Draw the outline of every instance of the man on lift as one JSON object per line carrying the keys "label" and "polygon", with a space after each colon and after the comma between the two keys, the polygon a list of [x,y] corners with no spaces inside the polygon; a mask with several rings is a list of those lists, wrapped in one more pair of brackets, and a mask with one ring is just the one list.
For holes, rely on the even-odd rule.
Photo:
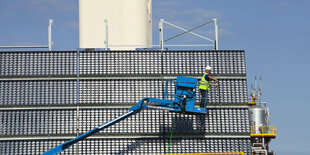
{"label": "man on lift", "polygon": [[[209,85],[218,86],[218,80],[210,75],[210,74],[212,70],[212,69],[208,64],[206,68],[206,73],[202,76],[199,86],[199,90],[201,95],[200,106],[201,107],[205,107],[206,105],[207,94],[209,90]],[[213,80],[217,82],[217,83],[214,84],[209,81]]]}

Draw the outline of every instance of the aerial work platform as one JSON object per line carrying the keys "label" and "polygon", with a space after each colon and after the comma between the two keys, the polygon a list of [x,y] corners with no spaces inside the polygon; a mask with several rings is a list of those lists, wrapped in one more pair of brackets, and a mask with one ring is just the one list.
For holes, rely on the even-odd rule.
{"label": "aerial work platform", "polygon": [[[160,110],[164,110],[172,112],[187,114],[207,114],[207,108],[195,107],[196,95],[196,91],[198,84],[197,78],[187,77],[178,76],[176,80],[175,87],[175,92],[174,96],[174,100],[157,99],[153,98],[146,97],[141,99],[139,103],[131,107],[128,112],[112,120],[93,129],[73,139],[55,147],[48,151],[42,154],[45,155],[54,155],[66,150],[74,144],[85,139],[90,136],[97,133],[102,130],[107,128],[138,113],[145,108]],[[148,102],[161,104],[156,106],[151,105],[147,105]],[[168,86],[166,84],[166,91]],[[167,92],[164,93],[167,94]]]}

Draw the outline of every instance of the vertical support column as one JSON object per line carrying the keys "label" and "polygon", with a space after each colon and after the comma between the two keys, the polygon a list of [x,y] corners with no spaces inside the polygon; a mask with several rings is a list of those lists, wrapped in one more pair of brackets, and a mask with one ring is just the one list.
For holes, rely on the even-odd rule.
{"label": "vertical support column", "polygon": [[167,94],[168,90],[168,79],[165,80],[164,78],[163,81],[165,81],[165,85],[164,89],[165,87],[163,95],[164,98],[162,99],[166,100],[167,99],[166,96],[168,96],[168,92]]}
{"label": "vertical support column", "polygon": [[53,19],[49,19],[48,34],[48,43],[49,51],[53,50],[52,49],[53,42],[52,39],[52,35],[51,37],[52,33],[51,35],[52,31],[52,27]]}
{"label": "vertical support column", "polygon": [[160,37],[160,47],[162,51],[164,48],[163,32],[163,25],[164,19],[160,19],[159,25]]}
{"label": "vertical support column", "polygon": [[[76,69],[77,67],[76,71],[77,77],[76,92],[76,107],[77,105],[76,112],[76,133],[77,131],[76,135],[78,138],[79,134],[79,95],[80,97],[79,92],[79,76],[80,70],[79,72],[79,67],[80,61],[79,63],[80,54],[79,50],[77,50],[76,63],[77,64]],[[78,144],[76,147],[76,151],[79,155],[78,150],[79,152],[79,147]]]}
{"label": "vertical support column", "polygon": [[215,46],[215,50],[218,50],[218,30],[217,19],[213,19],[213,20],[215,24],[215,41],[214,42]]}
{"label": "vertical support column", "polygon": [[77,61],[77,67],[76,65],[77,71],[76,69],[77,73],[76,71],[77,77],[77,89],[76,92],[77,90],[76,101],[78,106],[79,104],[79,73],[80,75],[79,66],[80,62],[79,61],[80,56],[80,52],[81,51],[77,50],[77,58],[76,63]]}
{"label": "vertical support column", "polygon": [[106,37],[105,43],[106,47],[105,48],[106,52],[108,49],[108,21],[106,18],[104,21],[105,25],[106,33],[105,39]]}

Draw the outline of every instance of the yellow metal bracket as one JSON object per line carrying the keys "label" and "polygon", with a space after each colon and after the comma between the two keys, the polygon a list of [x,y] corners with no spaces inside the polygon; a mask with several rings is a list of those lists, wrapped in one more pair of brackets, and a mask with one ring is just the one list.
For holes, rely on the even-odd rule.
{"label": "yellow metal bracket", "polygon": [[276,126],[251,126],[251,132],[250,136],[253,137],[266,137],[275,138],[276,136]]}

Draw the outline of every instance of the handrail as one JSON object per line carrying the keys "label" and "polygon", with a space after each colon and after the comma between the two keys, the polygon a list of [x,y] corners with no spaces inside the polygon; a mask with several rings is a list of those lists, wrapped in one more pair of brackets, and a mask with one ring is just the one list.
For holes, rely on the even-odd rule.
{"label": "handrail", "polygon": [[276,126],[251,126],[251,136],[274,136],[275,138],[276,134]]}

